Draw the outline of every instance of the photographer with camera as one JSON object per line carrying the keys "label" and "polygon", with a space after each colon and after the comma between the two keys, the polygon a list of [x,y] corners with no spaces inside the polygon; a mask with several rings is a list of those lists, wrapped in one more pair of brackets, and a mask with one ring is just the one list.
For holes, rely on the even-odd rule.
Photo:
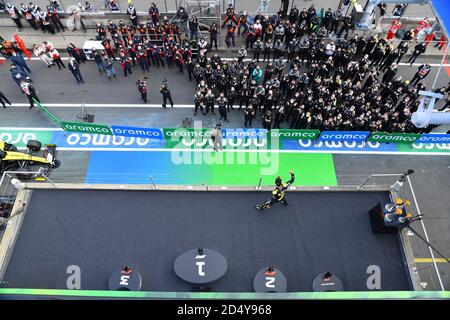
{"label": "photographer with camera", "polygon": [[147,79],[149,78],[145,77],[144,76],[144,80],[140,79],[136,81],[136,85],[141,95],[141,99],[145,102],[143,103],[147,103],[147,84],[148,86]]}
{"label": "photographer with camera", "polygon": [[213,142],[213,149],[216,151],[223,150],[223,145],[222,143],[223,137],[221,129],[221,124],[219,123],[217,123],[211,134],[211,138]]}
{"label": "photographer with camera", "polygon": [[172,108],[173,108],[173,102],[171,96],[170,90],[169,88],[167,79],[163,79],[162,84],[160,89],[160,93],[161,93],[163,97],[163,101],[162,106],[164,108],[166,108],[166,103],[168,99],[170,103]]}

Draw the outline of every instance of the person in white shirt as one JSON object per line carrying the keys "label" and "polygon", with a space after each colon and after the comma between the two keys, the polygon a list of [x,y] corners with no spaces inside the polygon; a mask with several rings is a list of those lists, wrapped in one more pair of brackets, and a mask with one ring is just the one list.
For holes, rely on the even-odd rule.
{"label": "person in white shirt", "polygon": [[38,102],[40,102],[40,100],[37,95],[36,91],[31,83],[22,79],[20,83],[20,85],[22,92],[26,95],[28,99],[30,104],[30,108],[28,109],[32,109],[34,106],[34,99]]}
{"label": "person in white shirt", "polygon": [[201,54],[206,55],[208,48],[208,44],[204,38],[203,37],[199,40],[198,45],[200,50],[199,51]]}
{"label": "person in white shirt", "polygon": [[20,18],[21,18],[21,15],[18,9],[14,6],[9,3],[8,2],[4,10],[4,11],[9,14],[11,18],[15,23],[20,31],[21,30],[23,29]]}
{"label": "person in white shirt", "polygon": [[71,17],[72,15],[73,22],[72,20],[73,26],[73,31],[77,30],[78,29],[82,29],[84,32],[85,33],[87,32],[84,24],[82,20],[82,17],[81,12],[84,11],[81,3],[78,3],[76,9],[73,10],[70,14]]}
{"label": "person in white shirt", "polygon": [[261,37],[262,31],[262,26],[259,20],[258,20],[254,23],[253,27],[254,25],[255,34],[255,38],[259,37],[260,35]]}
{"label": "person in white shirt", "polygon": [[54,45],[51,42],[47,41],[43,41],[43,45],[46,51],[49,52],[53,50],[54,49],[55,49]]}
{"label": "person in white shirt", "polygon": [[336,48],[335,44],[333,43],[335,42],[330,42],[330,43],[326,45],[326,50],[325,52],[327,56],[331,56],[333,55]]}
{"label": "person in white shirt", "polygon": [[48,56],[44,47],[39,47],[38,45],[34,44],[33,47],[33,52],[35,56],[40,58],[48,67],[49,69],[53,64],[54,66],[53,59]]}

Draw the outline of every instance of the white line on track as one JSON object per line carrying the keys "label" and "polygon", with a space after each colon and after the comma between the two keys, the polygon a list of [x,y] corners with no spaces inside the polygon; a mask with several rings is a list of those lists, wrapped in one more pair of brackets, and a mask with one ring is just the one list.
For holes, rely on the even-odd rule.
{"label": "white line on track", "polygon": [[[443,285],[439,270],[437,266],[435,258],[434,253],[430,245],[427,245],[429,251],[432,258],[433,263],[438,279],[440,286],[442,291],[445,291],[444,285]],[[421,215],[421,211],[420,211],[411,180],[409,176],[407,176],[407,178],[411,191],[418,214]],[[430,242],[428,235],[423,219],[420,219],[421,224],[426,240],[427,240],[429,244]]]}
{"label": "white line on track", "polygon": [[[85,108],[159,108],[163,109],[161,104],[114,104],[102,103],[100,104],[85,104]],[[50,103],[40,102],[44,107],[61,108],[80,108],[82,104],[78,103]],[[173,108],[194,108],[194,105],[188,104],[175,104]],[[13,103],[11,107],[30,107],[29,103]],[[166,109],[172,109],[169,105]]]}
{"label": "white line on track", "polygon": [[[226,61],[237,60],[237,58],[221,58],[221,60]],[[440,63],[430,63],[430,66],[435,67],[439,67],[440,65]],[[402,66],[410,66],[410,64],[408,63],[400,63],[397,65]],[[424,63],[413,63],[412,67],[413,66],[419,66],[427,62],[422,62]],[[32,61],[37,61],[42,59],[36,57],[32,57],[31,60]],[[69,57],[62,57],[61,60],[66,61],[70,60],[69,59]],[[444,67],[450,67],[450,64],[443,64]],[[244,59],[244,61],[250,61],[253,59]],[[7,60],[3,57],[1,57],[0,60]],[[287,61],[285,58],[284,61]],[[28,61],[30,60],[25,60]]]}

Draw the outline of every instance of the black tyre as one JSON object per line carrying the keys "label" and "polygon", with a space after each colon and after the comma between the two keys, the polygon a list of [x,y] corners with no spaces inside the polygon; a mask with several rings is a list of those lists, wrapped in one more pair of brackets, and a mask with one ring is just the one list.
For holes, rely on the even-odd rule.
{"label": "black tyre", "polygon": [[19,167],[17,163],[12,163],[5,165],[3,169],[2,168],[2,172],[13,171],[17,171],[18,166]]}
{"label": "black tyre", "polygon": [[30,151],[36,152],[40,151],[42,146],[40,142],[36,140],[29,140],[27,143],[27,149],[32,150]]}
{"label": "black tyre", "polygon": [[33,177],[33,173],[26,173],[30,171],[28,168],[19,168],[16,170],[24,173],[17,173],[15,174],[18,179],[21,180],[31,180]]}
{"label": "black tyre", "polygon": [[59,168],[61,164],[61,161],[59,160],[55,160],[54,163],[53,168]]}

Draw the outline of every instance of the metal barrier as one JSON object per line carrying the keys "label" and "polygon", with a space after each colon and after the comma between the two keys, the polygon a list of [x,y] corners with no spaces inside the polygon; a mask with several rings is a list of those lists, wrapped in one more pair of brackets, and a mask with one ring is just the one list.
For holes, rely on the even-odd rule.
{"label": "metal barrier", "polygon": [[23,183],[23,179],[31,178],[36,179],[42,178],[46,181],[52,184],[55,189],[59,187],[43,173],[39,171],[34,172],[26,171],[5,171],[2,175],[0,181],[0,243],[3,236],[3,232],[4,226],[6,226],[9,220],[22,212],[23,206],[16,212],[12,211],[18,190],[25,188],[25,184]]}
{"label": "metal barrier", "polygon": [[44,174],[39,171],[34,172],[26,171],[7,171],[2,174],[0,181],[0,227],[9,219],[12,213],[11,210],[18,190],[24,188],[25,184],[23,183],[23,179],[29,177],[34,179],[38,179],[42,178],[53,185],[56,189],[58,186]]}
{"label": "metal barrier", "polygon": [[[214,174],[214,177],[217,182],[211,183],[208,174],[203,175],[193,172],[182,174],[159,173],[148,175],[144,173],[126,174],[106,172],[97,172],[89,177],[88,183],[85,180],[85,176],[75,172],[54,172],[52,179],[54,180],[47,179],[54,187],[59,188],[61,184],[73,183],[93,186],[106,184],[138,186],[143,186],[148,185],[154,190],[158,190],[168,188],[177,188],[178,190],[195,189],[202,189],[207,187],[211,190],[220,188],[224,186],[230,189],[246,188],[250,190],[257,190],[266,191],[271,189],[274,185],[275,174],[267,175],[245,175],[232,173]],[[388,174],[346,174],[336,175],[335,183],[316,183],[313,181],[323,181],[323,179],[329,177],[318,172],[315,174],[299,174],[297,181],[303,184],[299,186],[295,182],[292,188],[293,190],[308,191],[339,190],[346,191],[363,191],[382,190],[389,191],[401,175],[401,173]],[[222,183],[219,181],[234,181],[235,179],[236,183]],[[282,177],[288,174],[287,172],[280,173]],[[182,180],[183,184],[179,184]]]}
{"label": "metal barrier", "polygon": [[11,215],[14,202],[16,196],[17,190],[11,182],[11,179],[8,175],[6,179],[4,173],[0,182],[0,240],[2,233],[2,228],[7,222]]}

